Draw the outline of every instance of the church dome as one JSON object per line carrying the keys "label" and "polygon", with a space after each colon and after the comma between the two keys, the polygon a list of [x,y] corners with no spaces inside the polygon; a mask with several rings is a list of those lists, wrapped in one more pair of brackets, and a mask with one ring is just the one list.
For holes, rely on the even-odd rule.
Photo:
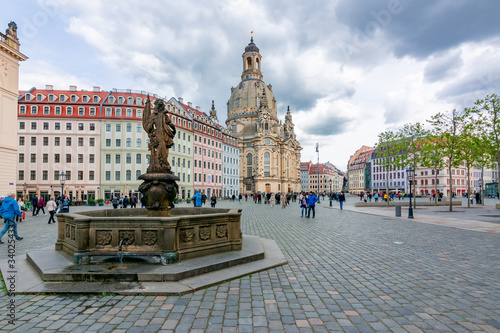
{"label": "church dome", "polygon": [[259,52],[259,48],[255,45],[253,41],[253,37],[252,37],[250,42],[245,48],[245,53],[248,52]]}

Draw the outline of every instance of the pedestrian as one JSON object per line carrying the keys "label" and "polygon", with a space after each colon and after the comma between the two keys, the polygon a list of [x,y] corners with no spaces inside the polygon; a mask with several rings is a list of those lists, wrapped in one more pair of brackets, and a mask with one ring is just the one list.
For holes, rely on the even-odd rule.
{"label": "pedestrian", "polygon": [[238,197],[238,200],[241,205],[242,196],[241,192]]}
{"label": "pedestrian", "polygon": [[193,201],[194,207],[201,207],[202,205],[202,196],[198,190],[196,190],[194,196],[190,199]]}
{"label": "pedestrian", "polygon": [[125,197],[121,196],[118,202],[119,202],[119,206],[121,210],[123,207],[123,198]]}
{"label": "pedestrian", "polygon": [[33,216],[36,216],[37,215],[37,211],[39,198],[38,199],[37,194],[35,194],[31,200],[33,212]]}
{"label": "pedestrian", "polygon": [[113,208],[116,209],[118,208],[119,202],[118,198],[115,195],[112,199]]}
{"label": "pedestrian", "polygon": [[141,208],[144,208],[146,205],[146,200],[145,196],[142,196],[140,200],[141,204]]}
{"label": "pedestrian", "polygon": [[130,202],[129,198],[127,197],[129,196],[125,196],[123,200],[123,208],[127,208]]}
{"label": "pedestrian", "polygon": [[246,192],[245,197],[245,201],[249,200],[248,199],[248,195]]}
{"label": "pedestrian", "polygon": [[234,202],[236,200],[236,196],[234,193],[232,196],[232,201]]}
{"label": "pedestrian", "polygon": [[39,211],[42,210],[43,214],[46,215],[48,214],[45,213],[44,206],[45,208],[45,203],[43,199],[43,197],[40,197],[38,201],[37,210],[37,215],[36,213],[37,217],[39,215]]}
{"label": "pedestrian", "polygon": [[271,193],[270,200],[269,198],[271,208],[274,208],[275,201],[275,197],[274,193]]}
{"label": "pedestrian", "polygon": [[207,198],[207,197],[204,192],[201,196],[201,201],[202,205],[205,205]]}
{"label": "pedestrian", "polygon": [[136,208],[137,204],[137,196],[134,194],[132,194],[130,198],[130,202],[131,208]]}
{"label": "pedestrian", "polygon": [[305,212],[307,217],[307,200],[306,196],[301,196],[300,203],[301,213],[301,217],[305,216],[304,215]]}
{"label": "pedestrian", "polygon": [[280,201],[282,201],[282,209],[286,208],[286,198],[282,198],[284,199]]}
{"label": "pedestrian", "polygon": [[307,218],[310,218],[311,209],[313,213],[313,218],[315,218],[315,205],[317,201],[317,198],[312,191],[311,191],[307,199],[308,211]]}
{"label": "pedestrian", "polygon": [[343,192],[341,192],[339,196],[340,209],[342,210],[343,208],[343,203],[346,201],[345,196]]}
{"label": "pedestrian", "polygon": [[[25,213],[26,207],[25,209],[25,204],[22,199],[23,198],[19,197],[17,202],[22,213],[22,216],[18,216],[16,213],[16,222],[22,222],[25,217]],[[1,203],[0,205],[1,207]]]}
{"label": "pedestrian", "polygon": [[47,208],[50,215],[50,217],[48,223],[50,225],[52,221],[55,225],[56,222],[54,218],[55,213],[57,209],[57,205],[54,197],[51,197],[48,203],[47,204]]}
{"label": "pedestrian", "polygon": [[60,213],[62,208],[62,198],[60,195],[57,197],[56,204],[57,202],[57,207],[56,214]]}
{"label": "pedestrian", "polygon": [[215,208],[217,202],[217,198],[216,198],[215,194],[212,194],[211,201],[211,207],[214,208]]}
{"label": "pedestrian", "polygon": [[62,200],[62,213],[69,213],[70,200],[66,194],[65,194],[63,199]]}
{"label": "pedestrian", "polygon": [[14,236],[16,240],[22,240],[23,238],[18,235],[17,230],[17,224],[15,220],[14,216],[22,216],[22,212],[20,210],[16,200],[15,199],[15,193],[9,193],[7,197],[3,201],[0,207],[0,216],[3,216],[4,220],[5,220],[6,224],[4,228],[0,233],[0,244],[5,243],[1,239],[4,235],[9,229],[9,228],[13,228]]}

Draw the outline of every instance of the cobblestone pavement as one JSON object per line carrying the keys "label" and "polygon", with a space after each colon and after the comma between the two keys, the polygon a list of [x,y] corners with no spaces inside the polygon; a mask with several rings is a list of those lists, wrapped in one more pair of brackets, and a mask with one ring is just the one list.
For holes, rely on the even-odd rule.
{"label": "cobblestone pavement", "polygon": [[[295,203],[285,209],[249,203],[221,202],[218,207],[243,207],[242,231],[247,234],[274,239],[290,262],[286,265],[178,297],[146,296],[114,296],[16,295],[16,326],[9,325],[6,316],[9,297],[1,295],[0,332],[157,332],[330,332],[334,331],[355,332],[389,331],[398,332],[500,332],[500,236],[496,235],[416,222],[411,220],[369,215],[318,206],[316,218],[301,218],[299,205]],[[19,232],[25,239],[18,243],[18,256],[30,249],[52,247],[56,239],[56,225],[47,225],[45,217],[31,218],[20,224]],[[0,245],[0,259],[6,258],[6,245]]]}

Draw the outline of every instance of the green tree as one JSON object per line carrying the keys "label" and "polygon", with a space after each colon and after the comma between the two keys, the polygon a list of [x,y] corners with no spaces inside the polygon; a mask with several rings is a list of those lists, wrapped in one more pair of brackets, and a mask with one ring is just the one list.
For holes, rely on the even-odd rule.
{"label": "green tree", "polygon": [[[397,156],[400,152],[399,139],[396,133],[392,131],[386,131],[378,134],[378,142],[376,143],[376,147],[375,154],[376,164],[381,166],[385,172],[386,190],[385,194],[389,195],[389,187],[390,171],[394,170],[400,162],[398,160],[399,157]],[[387,204],[390,205],[388,197]]]}
{"label": "green tree", "polygon": [[431,173],[434,178],[434,204],[437,205],[439,193],[438,186],[439,179],[438,176],[441,171],[446,167],[446,163],[444,150],[442,148],[442,141],[439,136],[437,136],[434,134],[427,137],[419,142],[420,150],[420,162],[422,166],[427,168],[431,168]]}
{"label": "green tree", "polygon": [[477,101],[471,111],[479,115],[482,132],[482,137],[486,150],[496,161],[499,174],[500,174],[500,99],[496,94],[486,95],[485,99],[479,100]]}
{"label": "green tree", "polygon": [[473,139],[479,135],[479,123],[477,117],[474,117],[474,114],[470,112],[466,109],[464,114],[461,118],[462,122],[462,130],[460,134],[460,139],[456,148],[461,152],[461,158],[466,168],[467,172],[467,199],[468,208],[470,208],[471,190],[471,172],[473,169],[474,165],[479,153],[478,149],[476,149],[476,140]]}
{"label": "green tree", "polygon": [[[406,172],[407,167],[416,170],[420,165],[420,147],[419,142],[428,136],[429,132],[425,129],[423,124],[418,122],[414,124],[405,124],[397,133],[398,138],[397,142],[399,146],[400,154],[397,160],[397,167],[401,168]],[[414,207],[416,207],[416,197],[413,192]],[[415,191],[415,186],[412,190]]]}
{"label": "green tree", "polygon": [[439,113],[433,116],[428,121],[433,127],[432,131],[436,139],[440,142],[443,155],[446,160],[446,165],[448,170],[450,199],[449,210],[451,213],[453,210],[452,202],[453,192],[453,182],[452,169],[460,166],[462,162],[461,153],[457,148],[461,139],[462,127],[462,113],[454,109],[453,111],[444,113]]}

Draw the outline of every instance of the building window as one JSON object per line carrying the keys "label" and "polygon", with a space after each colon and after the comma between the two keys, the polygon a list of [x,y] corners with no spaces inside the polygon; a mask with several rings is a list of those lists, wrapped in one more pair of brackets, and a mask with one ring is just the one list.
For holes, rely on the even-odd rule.
{"label": "building window", "polygon": [[131,181],[131,174],[132,174],[131,170],[126,170],[126,181]]}
{"label": "building window", "polygon": [[30,162],[32,163],[36,163],[36,154],[31,154]]}
{"label": "building window", "polygon": [[54,163],[60,163],[60,154],[54,154]]}
{"label": "building window", "polygon": [[106,164],[110,164],[111,162],[111,156],[110,154],[106,154],[105,157],[105,162]]}
{"label": "building window", "polygon": [[119,181],[121,180],[121,176],[120,171],[115,171],[115,181]]}
{"label": "building window", "polygon": [[95,138],[89,138],[89,145],[90,147],[94,147],[95,145]]}
{"label": "building window", "polygon": [[55,124],[55,130],[60,130],[61,126],[60,128],[60,124],[61,123],[57,122]]}
{"label": "building window", "polygon": [[55,115],[61,115],[61,107],[55,107]]}
{"label": "building window", "polygon": [[67,107],[66,110],[66,115],[72,115],[73,113],[73,108],[71,107]]}
{"label": "building window", "polygon": [[72,123],[66,123],[66,130],[71,130],[72,128]]}
{"label": "building window", "polygon": [[105,171],[105,179],[106,181],[110,181],[111,179],[111,171]]}
{"label": "building window", "polygon": [[118,107],[115,111],[115,116],[117,117],[121,117],[122,115],[121,109],[119,108]]}
{"label": "building window", "polygon": [[83,171],[79,170],[78,173],[78,180],[83,180]]}
{"label": "building window", "polygon": [[79,131],[83,131],[84,129],[84,124],[82,123],[78,123],[78,129]]}
{"label": "building window", "polygon": [[78,113],[80,116],[84,116],[85,114],[85,109],[84,107],[80,107],[78,111]]}
{"label": "building window", "polygon": [[36,171],[32,170],[31,172],[30,170],[30,180],[36,180]]}
{"label": "building window", "polygon": [[37,128],[37,123],[35,122],[31,122],[31,128],[32,130],[36,130]]}
{"label": "building window", "polygon": [[111,147],[111,139],[106,139],[105,142],[105,146],[107,147]]}
{"label": "building window", "polygon": [[50,108],[49,106],[45,106],[44,109],[43,114],[45,115],[49,115],[50,113]]}
{"label": "building window", "polygon": [[66,163],[71,163],[71,154],[66,154]]}
{"label": "building window", "polygon": [[24,153],[19,153],[19,163],[24,163]]}
{"label": "building window", "polygon": [[138,148],[142,148],[142,141],[139,137],[136,141],[136,147]]}
{"label": "building window", "polygon": [[54,180],[59,180],[59,170],[55,170],[54,173]]}
{"label": "building window", "polygon": [[136,164],[141,164],[142,162],[142,155],[140,154],[136,154]]}
{"label": "building window", "polygon": [[36,137],[31,137],[31,146],[36,146]]}
{"label": "building window", "polygon": [[95,131],[95,123],[90,123],[89,126],[90,131]]}
{"label": "building window", "polygon": [[93,154],[89,154],[89,163],[93,164],[95,160],[95,155]]}
{"label": "building window", "polygon": [[78,163],[83,163],[83,158],[84,160],[83,155],[83,154],[78,154]]}
{"label": "building window", "polygon": [[38,113],[38,109],[37,106],[33,106],[35,105],[31,106],[31,114],[36,114]]}
{"label": "building window", "polygon": [[84,146],[84,138],[80,137],[78,139],[78,146]]}
{"label": "building window", "polygon": [[127,138],[126,141],[126,147],[131,147],[131,146],[132,139],[131,138]]}
{"label": "building window", "polygon": [[117,132],[121,132],[121,124],[116,124],[115,127],[115,131]]}
{"label": "building window", "polygon": [[139,177],[141,174],[142,173],[141,170],[136,170],[136,180],[139,180]]}
{"label": "building window", "polygon": [[105,114],[107,117],[111,117],[112,115],[112,109],[110,108],[106,108],[105,113]]}
{"label": "building window", "polygon": [[26,112],[26,106],[22,105],[21,107],[20,105],[20,114],[25,114]]}
{"label": "building window", "polygon": [[150,162],[150,154],[146,154],[146,164],[148,164],[149,166]]}
{"label": "building window", "polygon": [[126,117],[132,117],[132,109],[126,109]]}
{"label": "building window", "polygon": [[43,129],[45,130],[49,130],[49,123],[48,122],[44,122],[43,125]]}
{"label": "building window", "polygon": [[111,124],[106,124],[105,127],[106,132],[111,132]]}
{"label": "building window", "polygon": [[141,124],[137,124],[136,127],[136,133],[142,133],[142,128]]}
{"label": "building window", "polygon": [[132,125],[129,123],[127,123],[126,126],[126,132],[132,132]]}
{"label": "building window", "polygon": [[94,180],[94,171],[90,170],[92,171],[89,171],[89,180]]}
{"label": "building window", "polygon": [[18,180],[24,180],[24,170],[19,170],[18,175]]}
{"label": "building window", "polygon": [[71,171],[67,171],[66,174],[66,180],[71,180]]}
{"label": "building window", "polygon": [[19,124],[19,128],[20,130],[24,130],[25,128],[25,122],[20,122]]}
{"label": "building window", "polygon": [[247,165],[252,165],[252,155],[253,154],[249,153],[247,155]]}
{"label": "building window", "polygon": [[88,110],[90,110],[89,113],[90,116],[95,116],[96,114],[96,109],[93,107],[92,107]]}
{"label": "building window", "polygon": [[120,164],[121,162],[121,156],[120,154],[116,154],[115,157],[115,162],[116,164]]}
{"label": "building window", "polygon": [[136,109],[136,118],[142,118],[142,110],[138,109]]}
{"label": "building window", "polygon": [[121,139],[116,139],[116,147],[121,147]]}
{"label": "building window", "polygon": [[131,155],[132,154],[128,153],[126,155],[126,164],[131,164]]}
{"label": "building window", "polygon": [[71,137],[67,137],[66,140],[66,146],[71,146],[72,144],[72,139]]}
{"label": "building window", "polygon": [[19,137],[19,144],[20,146],[24,146],[25,141],[25,137]]}

